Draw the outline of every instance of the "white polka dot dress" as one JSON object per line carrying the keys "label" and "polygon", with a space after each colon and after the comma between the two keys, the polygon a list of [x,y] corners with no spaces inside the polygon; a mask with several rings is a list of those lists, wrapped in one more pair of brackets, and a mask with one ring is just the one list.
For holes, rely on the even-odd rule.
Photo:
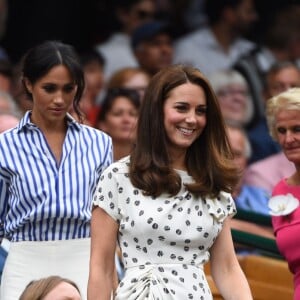
{"label": "white polka dot dress", "polygon": [[[125,275],[116,292],[115,299],[120,300],[147,299],[155,300],[194,299],[211,300],[212,296],[203,271],[203,266],[209,259],[209,250],[222,228],[223,222],[227,216],[232,215],[236,212],[234,203],[229,193],[222,192],[218,198],[212,199],[203,199],[199,197],[195,197],[185,189],[184,185],[179,193],[174,198],[164,194],[156,198],[142,195],[142,191],[133,187],[128,177],[128,158],[124,158],[108,167],[102,174],[94,198],[94,205],[100,206],[114,219],[119,223],[119,242],[126,271]],[[180,174],[183,183],[191,182],[192,178],[185,171],[176,171]]]}

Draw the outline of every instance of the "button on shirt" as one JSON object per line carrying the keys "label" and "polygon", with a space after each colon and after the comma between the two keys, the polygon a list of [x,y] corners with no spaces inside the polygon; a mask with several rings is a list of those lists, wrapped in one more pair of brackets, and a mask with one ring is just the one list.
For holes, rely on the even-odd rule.
{"label": "button on shirt", "polygon": [[90,225],[92,198],[99,177],[102,172],[112,161],[112,147],[111,138],[103,132],[88,126],[77,123],[71,116],[67,114],[68,128],[64,142],[61,161],[58,165],[43,134],[37,126],[30,121],[30,112],[27,112],[17,127],[5,132],[0,135],[0,237],[6,236],[13,241],[32,241],[63,240],[90,237]]}

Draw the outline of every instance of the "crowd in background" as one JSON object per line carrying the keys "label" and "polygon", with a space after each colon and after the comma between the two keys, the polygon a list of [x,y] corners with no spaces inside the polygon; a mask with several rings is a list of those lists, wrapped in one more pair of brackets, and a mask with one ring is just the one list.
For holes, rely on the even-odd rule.
{"label": "crowd in background", "polygon": [[[101,32],[101,28],[94,31],[88,46],[75,44],[85,76],[86,84],[79,106],[83,114],[82,123],[106,132],[112,139],[115,161],[129,154],[134,146],[136,137],[135,125],[139,116],[139,109],[150,79],[159,71],[174,64],[184,64],[198,68],[208,79],[217,97],[223,117],[229,129],[229,137],[236,163],[241,172],[241,178],[233,195],[237,208],[265,215],[269,214],[268,201],[276,184],[283,178],[290,176],[295,170],[295,165],[286,158],[279,143],[270,136],[267,123],[266,108],[269,99],[293,87],[300,87],[300,5],[292,2],[285,5],[283,9],[273,12],[267,19],[263,33],[256,40],[254,30],[264,16],[259,14],[256,1],[250,0],[221,1],[213,0],[183,1],[151,0],[114,0],[109,4],[99,1],[98,10],[110,9],[109,14],[114,22],[106,20],[108,28],[103,28],[103,34],[96,37],[96,32]],[[0,133],[15,126],[28,110],[32,110],[32,102],[23,88],[20,68],[22,61],[20,53],[10,53],[7,38],[5,41],[6,23],[10,7],[6,1],[0,0],[0,47],[2,38],[3,43],[0,49]],[[273,238],[272,228],[256,227],[252,224],[233,223],[232,226]],[[5,241],[0,249],[3,253],[2,265],[9,247]],[[77,115],[71,107],[69,113],[76,119]],[[46,40],[53,38],[53,35],[42,37]],[[91,16],[96,17],[94,11]]]}
{"label": "crowd in background", "polygon": [[[103,103],[107,97],[107,91],[123,88],[136,90],[142,100],[144,91],[150,78],[159,70],[171,64],[182,63],[196,67],[208,77],[217,95],[226,122],[240,126],[245,130],[251,146],[251,155],[248,160],[249,168],[245,177],[247,183],[258,185],[270,193],[272,186],[270,178],[255,180],[253,173],[264,160],[275,167],[276,163],[270,162],[273,157],[282,160],[285,166],[272,173],[275,177],[273,184],[280,177],[289,173],[293,168],[280,154],[280,146],[269,137],[265,115],[265,104],[268,98],[291,87],[298,86],[300,81],[299,71],[300,51],[300,5],[287,3],[282,11],[270,11],[269,23],[265,24],[264,35],[259,34],[259,41],[250,40],[248,37],[254,36],[253,31],[262,19],[257,10],[258,5],[254,0],[234,1],[206,1],[178,1],[174,3],[169,1],[141,0],[115,1],[98,5],[98,10],[109,9],[107,15],[112,16],[111,24],[104,18],[109,26],[103,29],[98,39],[94,37],[94,44],[87,46],[77,47],[86,78],[86,88],[80,106],[86,117],[85,123],[98,128],[104,117],[100,112]],[[1,98],[10,97],[10,101],[0,100],[11,103],[0,105],[1,113],[12,113],[19,118],[31,107],[31,103],[23,92],[20,80],[20,70],[21,56],[17,61],[15,53],[10,54],[6,48],[2,46],[0,56],[0,78]],[[9,8],[13,9],[14,5],[5,7],[6,1],[2,0],[2,15],[0,27],[5,46],[5,22],[9,15]],[[176,24],[174,20],[182,20]],[[261,177],[270,177],[262,174]]]}

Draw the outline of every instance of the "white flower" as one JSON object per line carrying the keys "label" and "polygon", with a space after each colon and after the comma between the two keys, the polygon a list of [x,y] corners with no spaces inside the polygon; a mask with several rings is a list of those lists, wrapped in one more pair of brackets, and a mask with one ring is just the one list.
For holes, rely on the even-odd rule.
{"label": "white flower", "polygon": [[270,209],[270,214],[274,216],[284,216],[289,214],[295,210],[299,205],[299,200],[296,198],[291,194],[288,194],[284,195],[278,195],[270,198],[268,205]]}

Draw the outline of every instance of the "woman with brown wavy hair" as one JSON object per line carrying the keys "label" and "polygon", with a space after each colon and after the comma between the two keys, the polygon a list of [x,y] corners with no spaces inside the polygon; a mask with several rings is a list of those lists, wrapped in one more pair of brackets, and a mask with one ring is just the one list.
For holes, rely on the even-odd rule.
{"label": "woman with brown wavy hair", "polygon": [[252,299],[250,289],[237,261],[233,246],[228,219],[236,212],[234,203],[230,194],[238,179],[238,173],[234,166],[223,120],[216,97],[208,81],[199,70],[187,66],[175,65],[162,70],[152,78],[146,91],[138,122],[136,145],[131,155],[109,166],[101,176],[94,199],[94,209],[92,215],[92,237],[88,300],[110,299],[112,292],[112,280],[115,242],[119,242],[125,267],[125,275],[115,294],[115,299],[162,299],[166,300],[185,299],[213,299],[203,271],[203,265],[210,260],[213,278],[224,299]]}

